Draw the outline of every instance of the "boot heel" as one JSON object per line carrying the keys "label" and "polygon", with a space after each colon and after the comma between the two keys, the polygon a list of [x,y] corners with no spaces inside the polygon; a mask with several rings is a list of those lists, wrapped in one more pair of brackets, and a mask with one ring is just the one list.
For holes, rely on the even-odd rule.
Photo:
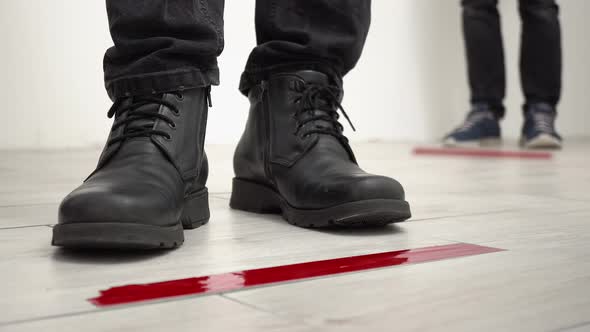
{"label": "boot heel", "polygon": [[274,190],[264,185],[258,184],[250,181],[234,178],[233,181],[233,188],[229,206],[234,209],[260,213],[281,213],[281,200]]}
{"label": "boot heel", "polygon": [[181,219],[182,224],[184,229],[194,229],[201,226],[205,224],[209,221],[210,215],[208,197],[208,192],[206,188],[198,192],[191,194],[185,198],[185,201],[183,213]]}

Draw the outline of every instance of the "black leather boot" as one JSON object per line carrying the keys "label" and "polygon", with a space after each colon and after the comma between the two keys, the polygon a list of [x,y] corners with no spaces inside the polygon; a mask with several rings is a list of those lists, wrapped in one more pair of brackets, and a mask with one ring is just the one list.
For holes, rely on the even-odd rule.
{"label": "black leather boot", "polygon": [[208,173],[207,161],[203,146],[205,135],[210,87],[149,96],[131,97],[117,100],[109,112],[109,117],[116,116],[107,144],[99,160],[97,168],[84,182],[64,199],[59,209],[59,224],[53,228],[53,245],[67,247],[130,249],[171,248],[181,245],[184,239],[183,228],[193,229],[206,223],[209,219],[208,194],[205,185]]}
{"label": "black leather boot", "polygon": [[300,71],[275,75],[249,91],[251,106],[246,128],[234,156],[234,168],[236,176],[233,181],[233,190],[230,204],[232,208],[261,213],[281,213],[288,222],[302,227],[353,226],[383,225],[408,219],[411,215],[409,205],[404,199],[404,189],[395,179],[366,173],[358,166],[347,139],[342,133],[343,127],[338,121],[338,109],[348,118],[340,104],[343,90],[332,84],[326,75],[313,71]]}

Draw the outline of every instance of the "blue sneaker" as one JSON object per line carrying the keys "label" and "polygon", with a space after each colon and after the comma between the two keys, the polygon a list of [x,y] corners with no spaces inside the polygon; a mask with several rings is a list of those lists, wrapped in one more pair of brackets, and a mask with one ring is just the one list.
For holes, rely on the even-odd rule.
{"label": "blue sneaker", "polygon": [[462,125],[454,130],[443,139],[443,145],[449,147],[468,147],[491,146],[496,146],[501,144],[501,132],[499,124],[499,120],[488,104],[473,104],[470,112]]}
{"label": "blue sneaker", "polygon": [[562,145],[562,139],[555,129],[555,121],[557,114],[555,108],[549,104],[545,103],[535,103],[525,106],[525,121],[522,130],[522,134],[520,142],[521,146],[525,148],[536,149],[534,148],[556,149],[560,149]]}

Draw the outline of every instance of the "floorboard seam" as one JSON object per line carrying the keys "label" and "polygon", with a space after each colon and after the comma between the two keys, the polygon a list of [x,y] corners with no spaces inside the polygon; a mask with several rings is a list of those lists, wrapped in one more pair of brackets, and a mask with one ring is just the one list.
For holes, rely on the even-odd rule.
{"label": "floorboard seam", "polygon": [[50,227],[53,225],[51,224],[39,224],[37,225],[30,225],[22,226],[4,227],[0,227],[0,231],[3,230],[20,229],[27,228],[44,227]]}
{"label": "floorboard seam", "polygon": [[590,321],[586,321],[584,322],[583,322],[568,326],[557,329],[550,331],[551,332],[563,332],[568,331],[582,327],[590,325]]}
{"label": "floorboard seam", "polygon": [[290,322],[304,325],[312,327],[303,320],[296,320],[286,315],[284,315],[271,311],[262,308],[250,303],[242,301],[233,297],[227,293],[220,293],[219,296],[223,298],[233,302],[247,307],[255,310],[269,314],[274,317],[289,321]]}
{"label": "floorboard seam", "polygon": [[86,314],[90,314],[94,312],[99,312],[113,310],[111,309],[105,309],[101,310],[95,309],[91,309],[93,310],[79,311],[52,315],[42,316],[34,318],[28,319],[24,319],[2,322],[0,322],[0,327],[3,327],[23,324],[30,323],[47,320],[55,319],[64,318],[82,315]]}
{"label": "floorboard seam", "polygon": [[522,209],[514,208],[516,209],[510,209],[491,211],[472,213],[464,214],[452,215],[448,216],[432,217],[426,218],[412,219],[408,220],[411,222],[422,221],[428,221],[440,219],[457,218],[462,217],[479,216],[488,215],[499,214],[503,213],[510,212],[522,211]]}
{"label": "floorboard seam", "polygon": [[576,202],[590,202],[590,200],[584,199],[580,199],[564,197],[552,195],[543,195],[531,194],[528,193],[523,195],[534,197],[537,198],[549,198],[563,201]]}
{"label": "floorboard seam", "polygon": [[0,209],[3,208],[7,208],[26,207],[41,206],[58,205],[59,203],[52,202],[50,203],[37,203],[19,204],[1,205],[0,204]]}

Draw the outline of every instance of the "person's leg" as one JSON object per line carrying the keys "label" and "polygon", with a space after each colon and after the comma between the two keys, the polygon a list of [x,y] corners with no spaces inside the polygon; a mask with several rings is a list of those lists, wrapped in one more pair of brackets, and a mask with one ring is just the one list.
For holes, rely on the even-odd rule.
{"label": "person's leg", "polygon": [[522,20],[522,35],[520,65],[522,86],[527,104],[542,102],[548,103],[555,107],[560,99],[561,89],[562,56],[561,41],[561,33],[558,15],[558,7],[555,0],[520,0],[520,13]]}
{"label": "person's leg", "polygon": [[458,127],[445,137],[443,143],[447,146],[495,145],[499,143],[500,135],[499,119],[503,117],[505,112],[503,101],[505,94],[505,72],[503,44],[500,25],[500,16],[497,8],[498,0],[462,0],[462,10],[463,29],[469,82],[471,97],[471,109],[464,123]]}
{"label": "person's leg", "polygon": [[258,0],[256,18],[258,45],[252,52],[242,78],[241,91],[249,96],[251,107],[246,129],[237,147],[234,159],[235,176],[230,204],[233,208],[254,212],[281,213],[288,222],[305,227],[380,225],[402,221],[410,217],[410,208],[405,200],[403,188],[396,180],[366,173],[359,167],[340,123],[338,111],[347,117],[340,104],[342,99],[342,78],[358,61],[367,35],[370,19],[370,0],[321,0],[307,1],[285,0]]}
{"label": "person's leg", "polygon": [[561,148],[561,138],[555,129],[556,107],[559,101],[561,92],[562,56],[561,41],[561,32],[558,14],[559,10],[555,0],[520,0],[519,7],[522,23],[521,57],[520,62],[522,88],[526,99],[523,107],[525,122],[523,126],[521,144],[529,148]]}
{"label": "person's leg", "polygon": [[183,243],[183,228],[194,228],[208,222],[209,214],[206,183],[208,172],[204,143],[210,85],[218,82],[216,58],[223,48],[222,21],[223,0],[194,1],[190,0],[143,0],[108,0],[107,5],[111,30],[115,46],[107,51],[104,64],[106,87],[114,103],[107,115],[115,118],[105,147],[94,172],[61,202],[57,224],[53,229],[52,243],[57,246],[68,247],[132,249],[173,248]]}
{"label": "person's leg", "polygon": [[110,96],[114,99],[125,96],[164,92],[187,88],[217,85],[219,81],[217,58],[224,46],[223,33],[223,14],[224,0],[195,1],[191,0],[106,0],[110,31],[115,46],[107,50],[104,60],[105,85]]}
{"label": "person's leg", "polygon": [[256,27],[257,45],[252,51],[247,62],[239,89],[246,94],[250,87],[267,78],[269,74],[288,70],[307,69],[319,70],[339,80],[355,66],[362,52],[370,24],[370,0],[325,0],[309,1],[287,0],[258,0],[256,6]]}
{"label": "person's leg", "polygon": [[463,12],[462,11],[464,37],[470,89],[472,103],[485,103],[489,105],[497,112],[500,117],[504,114],[503,100],[505,95],[505,70],[503,44],[500,23],[500,17],[497,7],[498,0],[462,0]]}

